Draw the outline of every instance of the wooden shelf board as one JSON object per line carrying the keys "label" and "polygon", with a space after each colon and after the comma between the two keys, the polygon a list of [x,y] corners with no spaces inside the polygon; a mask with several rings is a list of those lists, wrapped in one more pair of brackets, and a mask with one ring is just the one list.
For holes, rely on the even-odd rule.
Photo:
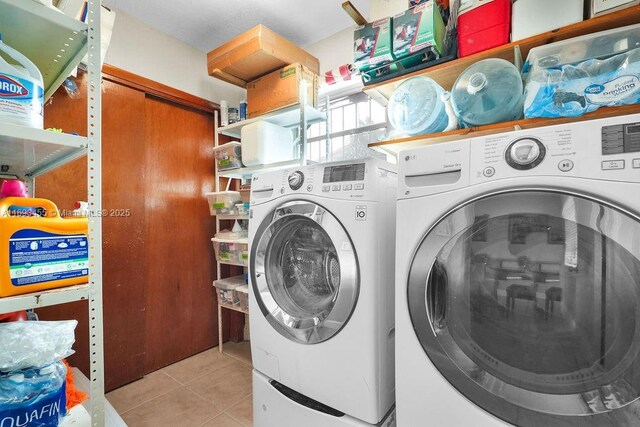
{"label": "wooden shelf board", "polygon": [[577,117],[523,119],[515,121],[494,124],[433,134],[420,135],[376,142],[368,145],[371,147],[384,147],[395,152],[411,147],[458,140],[466,138],[489,135],[520,129],[528,129],[582,121],[592,120],[640,113],[640,104],[634,104],[625,106],[613,107],[603,107],[593,112]]}
{"label": "wooden shelf board", "polygon": [[584,35],[640,23],[640,5],[639,5],[564,27],[478,53],[398,77],[376,84],[365,86],[364,91],[374,99],[380,99],[380,95],[388,100],[393,91],[400,83],[409,78],[417,76],[426,76],[432,78],[447,90],[451,89],[457,78],[466,68],[479,61],[490,58],[500,58],[515,63],[515,48],[519,47],[523,59],[525,59],[532,48],[543,45]]}

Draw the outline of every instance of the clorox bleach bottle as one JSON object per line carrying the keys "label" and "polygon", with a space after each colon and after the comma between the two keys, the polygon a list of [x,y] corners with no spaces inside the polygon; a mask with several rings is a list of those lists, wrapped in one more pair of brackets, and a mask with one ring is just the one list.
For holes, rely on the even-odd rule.
{"label": "clorox bleach bottle", "polygon": [[43,78],[37,67],[23,54],[3,43],[0,34],[0,123],[7,123],[43,129],[43,111],[44,99]]}

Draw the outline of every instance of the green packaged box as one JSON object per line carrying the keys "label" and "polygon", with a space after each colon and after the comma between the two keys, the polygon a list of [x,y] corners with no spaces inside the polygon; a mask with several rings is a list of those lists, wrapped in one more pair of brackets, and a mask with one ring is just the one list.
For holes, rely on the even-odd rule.
{"label": "green packaged box", "polygon": [[439,55],[443,55],[445,27],[439,8],[436,6],[434,1],[428,1],[393,17],[393,54],[396,59],[402,59],[412,55],[424,49],[431,48]]}
{"label": "green packaged box", "polygon": [[364,71],[386,64],[393,61],[392,47],[391,18],[384,18],[359,27],[354,32],[354,63],[359,70]]}

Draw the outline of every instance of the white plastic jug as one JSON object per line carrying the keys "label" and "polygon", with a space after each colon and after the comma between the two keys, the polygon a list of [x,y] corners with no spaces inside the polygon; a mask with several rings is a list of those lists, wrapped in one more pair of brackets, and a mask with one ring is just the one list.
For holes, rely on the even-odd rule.
{"label": "white plastic jug", "polygon": [[0,34],[0,123],[7,123],[43,129],[43,111],[44,99],[43,78],[38,68],[23,54],[3,43]]}

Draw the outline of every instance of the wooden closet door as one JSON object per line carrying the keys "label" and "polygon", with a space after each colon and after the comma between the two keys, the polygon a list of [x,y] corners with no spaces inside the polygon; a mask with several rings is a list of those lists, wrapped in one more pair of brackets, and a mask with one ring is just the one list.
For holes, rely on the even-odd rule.
{"label": "wooden closet door", "polygon": [[[106,214],[103,218],[103,284],[105,363],[105,387],[110,390],[138,379],[144,375],[145,330],[144,220],[145,193],[144,168],[145,163],[144,124],[145,93],[119,84],[104,80],[102,126],[103,207]],[[86,200],[86,158],[85,157],[36,179],[36,196],[53,200],[62,209],[72,209],[75,200]],[[59,90],[45,110],[45,127],[62,127],[65,132],[75,132],[86,135],[86,83],[80,80],[81,99],[71,100],[63,90]],[[76,355],[70,360],[88,375],[88,325],[86,301],[38,310],[43,320],[77,318],[80,323],[76,333]]]}
{"label": "wooden closet door", "polygon": [[210,239],[215,231],[214,219],[209,214],[203,194],[211,189],[214,183],[213,160],[213,115],[191,109],[147,94],[145,102],[145,135],[146,157],[142,168],[145,172],[143,178],[146,190],[145,207],[145,239],[146,315],[146,354],[145,371],[150,372],[204,350],[217,344],[217,318],[215,310],[215,293],[211,286],[214,276],[214,255]]}

